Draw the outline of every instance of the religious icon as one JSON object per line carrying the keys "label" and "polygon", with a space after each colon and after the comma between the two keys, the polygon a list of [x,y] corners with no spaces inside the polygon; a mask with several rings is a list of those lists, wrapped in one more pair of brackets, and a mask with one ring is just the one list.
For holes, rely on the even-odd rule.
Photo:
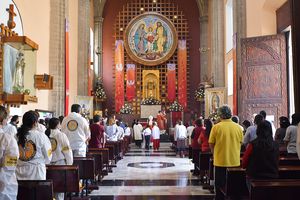
{"label": "religious icon", "polygon": [[24,53],[21,51],[19,51],[15,67],[15,69],[13,83],[14,84],[13,88],[24,89],[24,74],[25,64]]}
{"label": "religious icon", "polygon": [[218,108],[224,104],[228,103],[227,102],[227,88],[223,87],[218,87],[216,88],[206,88],[205,91],[205,117],[207,117],[212,114],[217,112]]}
{"label": "religious icon", "polygon": [[152,66],[160,64],[168,60],[172,56],[176,49],[177,45],[177,34],[174,25],[164,16],[154,12],[150,12],[138,16],[131,21],[126,29],[125,34],[125,47],[127,52],[132,59],[137,62],[146,65]]}

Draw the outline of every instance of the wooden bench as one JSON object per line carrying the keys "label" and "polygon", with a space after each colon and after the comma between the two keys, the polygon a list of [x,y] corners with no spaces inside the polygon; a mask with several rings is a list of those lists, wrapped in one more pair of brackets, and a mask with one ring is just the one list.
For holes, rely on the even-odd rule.
{"label": "wooden bench", "polygon": [[267,200],[265,199],[280,200],[284,199],[291,200],[296,200],[300,198],[300,180],[294,179],[288,179],[284,180],[280,179],[274,179],[272,180],[255,180],[251,181],[250,198],[252,200]]}
{"label": "wooden bench", "polygon": [[111,144],[105,144],[105,148],[108,148],[109,150],[109,159],[111,162],[110,167],[116,167],[117,159],[116,155],[115,154],[115,145]]}
{"label": "wooden bench", "polygon": [[282,166],[300,166],[300,161],[298,157],[280,157],[279,161],[279,165]]}
{"label": "wooden bench", "polygon": [[79,168],[78,166],[66,165],[46,165],[46,171],[47,169],[46,176],[47,180],[52,180],[53,184],[53,192],[58,193],[65,193],[65,197],[67,193],[79,193],[82,191],[82,187],[79,186]]}
{"label": "wooden bench", "polygon": [[89,148],[88,151],[91,152],[101,152],[102,154],[102,158],[103,164],[106,169],[106,173],[104,170],[104,174],[107,175],[107,173],[111,171],[111,167],[109,165],[109,148]]}
{"label": "wooden bench", "polygon": [[103,159],[102,152],[90,151],[91,152],[87,152],[87,156],[89,157],[93,157],[95,162],[95,173],[97,177],[98,175],[98,180],[99,182],[104,175],[103,172],[103,167],[104,167],[103,163]]}
{"label": "wooden bench", "polygon": [[[223,191],[224,195],[227,197],[241,197],[249,195],[248,190],[246,183],[246,175],[245,170],[240,167],[236,167],[232,168],[227,168],[227,179],[226,186]],[[300,166],[279,166],[279,178],[277,179],[300,179]]]}
{"label": "wooden bench", "polygon": [[18,183],[18,192],[17,199],[20,200],[30,199],[31,200],[36,200],[45,199],[43,200],[49,199],[53,199],[53,185],[52,180],[19,180]]}
{"label": "wooden bench", "polygon": [[[88,189],[92,188],[90,186],[89,188],[88,180],[94,180],[96,175],[95,174],[95,162],[94,157],[74,157],[73,165],[78,166],[79,168],[79,178],[83,180],[84,186],[86,190],[86,197],[88,194]],[[95,188],[96,189],[99,187]]]}

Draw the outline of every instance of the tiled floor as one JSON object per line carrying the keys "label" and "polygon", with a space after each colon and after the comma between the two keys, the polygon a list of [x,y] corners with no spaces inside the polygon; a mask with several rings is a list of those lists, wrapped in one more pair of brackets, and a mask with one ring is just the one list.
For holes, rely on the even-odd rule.
{"label": "tiled floor", "polygon": [[190,170],[194,167],[188,158],[178,158],[175,153],[170,147],[170,143],[162,143],[159,152],[145,151],[136,147],[132,144],[131,149],[124,157],[124,158],[117,163],[117,167],[113,168],[113,172],[106,176],[100,185],[98,190],[93,191],[90,195],[93,199],[114,200],[134,200],[138,199],[145,200],[168,200],[211,199],[215,196],[208,191],[203,189],[196,177],[191,176]]}

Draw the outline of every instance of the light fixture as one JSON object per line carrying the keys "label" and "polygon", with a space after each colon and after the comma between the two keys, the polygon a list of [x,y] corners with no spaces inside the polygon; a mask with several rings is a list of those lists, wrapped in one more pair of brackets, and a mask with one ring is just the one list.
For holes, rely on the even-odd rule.
{"label": "light fixture", "polygon": [[121,27],[119,30],[122,32],[124,29]]}
{"label": "light fixture", "polygon": [[176,19],[179,17],[176,15],[174,15],[173,18]]}
{"label": "light fixture", "polygon": [[145,11],[144,10],[143,6],[142,8],[140,8],[141,11]]}
{"label": "light fixture", "polygon": [[156,3],[157,1],[158,0],[153,0],[153,3]]}

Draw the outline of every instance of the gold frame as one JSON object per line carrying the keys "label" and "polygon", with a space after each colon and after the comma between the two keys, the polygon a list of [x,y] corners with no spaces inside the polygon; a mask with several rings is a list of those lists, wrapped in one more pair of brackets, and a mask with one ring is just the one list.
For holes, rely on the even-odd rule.
{"label": "gold frame", "polygon": [[159,81],[160,79],[159,74],[159,70],[144,70],[142,71],[143,81],[143,86],[142,93],[143,99],[147,98],[148,94],[147,93],[147,89],[146,89],[148,81],[148,77],[155,77],[155,79],[153,78],[151,79],[155,82],[156,86],[155,90],[155,94],[154,98],[158,100],[160,100],[160,86]]}
{"label": "gold frame", "polygon": [[[205,91],[205,118],[208,118],[211,113],[215,112],[217,108],[225,104],[227,104],[227,96],[228,98],[227,92],[227,88],[225,87],[217,87],[215,88],[206,88]],[[218,103],[217,105],[213,105],[213,99],[211,98],[218,98],[219,101],[216,103]]]}
{"label": "gold frame", "polygon": [[[130,21],[128,25],[125,30],[124,35],[125,40],[124,41],[124,45],[127,53],[131,59],[138,63],[148,66],[155,66],[163,63],[167,61],[172,57],[175,52],[177,48],[178,40],[178,35],[175,27],[173,23],[166,17],[158,13],[154,12],[146,12],[146,13],[139,15]],[[135,23],[139,20],[149,15],[153,15],[159,18],[163,21],[168,24],[174,37],[173,40],[174,41],[172,46],[168,53],[163,57],[157,60],[153,61],[146,61],[140,58],[133,53],[128,43],[128,36],[130,31]]]}

